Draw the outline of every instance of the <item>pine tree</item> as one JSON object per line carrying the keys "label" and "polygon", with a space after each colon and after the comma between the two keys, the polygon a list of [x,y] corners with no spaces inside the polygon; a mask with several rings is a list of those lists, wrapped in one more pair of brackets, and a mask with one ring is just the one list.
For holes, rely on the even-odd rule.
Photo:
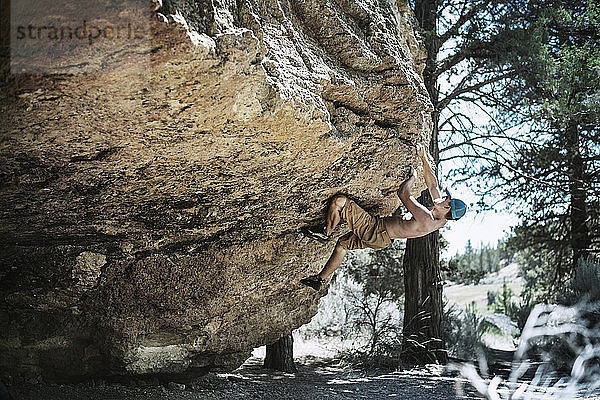
{"label": "pine tree", "polygon": [[515,234],[508,244],[515,250],[520,250],[525,262],[539,266],[537,272],[530,277],[530,282],[546,292],[548,297],[564,284],[575,269],[579,260],[600,250],[600,234],[598,213],[600,180],[600,6],[590,0],[529,2],[522,25],[522,35],[527,35],[527,49],[517,49],[510,57],[511,64],[528,65],[527,71],[505,87],[504,96],[519,106],[511,110],[501,110],[505,121],[519,112],[530,120],[527,140],[518,147],[511,165],[515,171],[500,170],[493,174],[504,182],[503,192],[513,197],[512,204],[519,204],[519,212],[524,222],[515,229]]}
{"label": "pine tree", "polygon": [[[456,181],[470,182],[473,190],[481,196],[480,204],[490,207],[499,202],[505,202],[524,221],[515,230],[515,235],[507,244],[507,251],[520,253],[521,261],[527,263],[528,283],[535,290],[543,290],[548,297],[566,282],[580,259],[600,251],[600,73],[600,5],[594,0],[515,0],[505,2],[487,1],[490,8],[504,2],[505,11],[488,23],[487,29],[499,33],[493,47],[487,46],[488,51],[472,52],[470,60],[475,65],[485,64],[489,70],[489,80],[478,91],[457,95],[446,124],[453,129],[442,137],[441,161],[464,160],[462,165],[449,171]],[[456,109],[474,104],[490,116],[490,125],[478,127]],[[466,80],[471,75],[468,65],[463,73]],[[486,82],[480,74],[474,81]]]}

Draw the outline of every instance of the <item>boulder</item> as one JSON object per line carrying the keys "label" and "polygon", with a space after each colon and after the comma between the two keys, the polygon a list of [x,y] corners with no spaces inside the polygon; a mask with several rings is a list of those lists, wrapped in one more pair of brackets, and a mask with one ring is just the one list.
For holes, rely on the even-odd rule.
{"label": "boulder", "polygon": [[[45,29],[28,31],[20,19],[32,9],[13,10],[11,30],[22,28],[37,40],[11,35],[12,60],[3,59],[3,71],[10,69],[0,94],[0,211],[0,376],[35,373],[56,381],[103,375],[198,375],[209,371],[234,369],[246,359],[254,347],[272,342],[311,320],[322,295],[300,285],[298,280],[321,269],[343,227],[326,246],[302,236],[300,228],[322,221],[328,198],[337,193],[350,194],[371,213],[390,214],[401,204],[393,191],[407,175],[409,165],[418,165],[413,146],[429,143],[431,106],[421,76],[425,56],[417,38],[411,10],[404,0],[266,0],[218,1],[164,0],[159,4],[131,0],[115,6],[113,2],[52,2],[34,9]],[[68,43],[68,32],[40,49],[40,43],[65,26],[68,21],[85,22],[85,41]],[[122,30],[113,21],[129,20]]]}

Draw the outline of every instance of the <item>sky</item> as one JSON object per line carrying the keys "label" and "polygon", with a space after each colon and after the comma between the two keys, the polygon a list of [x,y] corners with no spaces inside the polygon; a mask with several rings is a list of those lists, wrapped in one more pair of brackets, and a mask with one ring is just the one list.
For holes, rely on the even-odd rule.
{"label": "sky", "polygon": [[[448,249],[440,254],[443,259],[449,259],[458,253],[462,255],[469,240],[474,248],[479,248],[485,245],[495,246],[499,240],[507,237],[512,227],[520,221],[516,216],[507,210],[505,204],[501,202],[495,206],[495,210],[487,211],[482,211],[475,204],[479,201],[479,197],[473,194],[466,184],[458,185],[444,181],[444,174],[440,173],[440,188],[449,188],[453,197],[464,201],[468,206],[467,212],[459,221],[449,221],[440,232],[449,243]],[[443,163],[443,169],[459,166],[459,161],[450,160]],[[494,195],[489,195],[485,198],[490,201],[494,200]],[[465,113],[470,112],[466,108]]]}
{"label": "sky", "polygon": [[[449,259],[458,253],[462,255],[469,240],[474,248],[479,248],[484,245],[490,245],[495,246],[499,240],[508,236],[512,226],[516,225],[519,221],[517,217],[506,210],[504,205],[501,203],[496,206],[496,211],[480,211],[474,206],[469,207],[467,214],[457,221],[451,221],[440,231],[449,244],[448,249],[440,254],[443,259]],[[476,128],[485,127],[490,124],[489,115],[493,110],[484,111],[468,102],[462,104],[454,110],[469,117],[473,122]],[[453,197],[463,200],[467,205],[476,204],[479,198],[472,193],[465,184],[456,186],[451,182],[440,181],[440,188],[450,188]],[[440,80],[440,88],[442,93],[446,93],[463,78],[461,74],[450,76],[450,81]],[[444,172],[460,167],[461,160],[456,159],[443,162],[438,168],[441,172],[438,177],[443,179]],[[459,149],[454,149],[441,155],[442,158],[460,154]],[[488,198],[493,201],[493,194]],[[442,119],[446,115],[442,111]],[[439,134],[444,135],[444,131]]]}
{"label": "sky", "polygon": [[[449,243],[449,248],[440,255],[444,259],[448,259],[454,256],[458,253],[463,253],[469,239],[473,248],[478,248],[484,245],[490,244],[494,247],[499,239],[505,238],[510,231],[513,225],[517,224],[518,220],[516,216],[505,211],[500,211],[496,212],[492,211],[479,212],[471,208],[459,221],[449,221],[441,232],[444,237]],[[476,197],[466,190],[453,190],[453,196],[462,199],[468,204],[476,202]]]}

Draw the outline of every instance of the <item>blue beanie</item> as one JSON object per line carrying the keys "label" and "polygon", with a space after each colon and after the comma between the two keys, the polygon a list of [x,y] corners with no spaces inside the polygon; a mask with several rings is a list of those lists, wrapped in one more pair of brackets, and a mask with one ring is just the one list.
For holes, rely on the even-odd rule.
{"label": "blue beanie", "polygon": [[462,217],[466,212],[467,207],[465,203],[462,200],[453,198],[451,200],[451,212],[452,218],[456,220]]}

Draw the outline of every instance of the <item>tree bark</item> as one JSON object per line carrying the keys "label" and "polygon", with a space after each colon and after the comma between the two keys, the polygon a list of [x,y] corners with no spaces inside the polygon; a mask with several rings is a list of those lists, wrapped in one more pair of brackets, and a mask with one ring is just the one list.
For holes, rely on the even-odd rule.
{"label": "tree bark", "polygon": [[[443,313],[442,290],[442,284],[439,259],[439,231],[435,231],[423,237],[407,240],[403,264],[405,291],[405,301],[403,329],[403,358],[410,363],[421,364],[440,362],[438,363],[447,363],[447,355],[443,338],[443,328],[442,317]],[[430,204],[431,198],[428,192],[424,191],[418,199],[424,205]]]}
{"label": "tree bark", "polygon": [[[422,237],[407,240],[403,263],[405,292],[404,326],[403,331],[403,352],[405,361],[420,364],[435,362],[446,363],[447,359],[443,337],[442,314],[443,316],[442,287],[439,257],[439,230]],[[436,78],[434,74],[438,49],[436,30],[439,2],[435,0],[417,0],[415,4],[415,14],[422,30],[427,33],[423,36],[429,39],[425,42],[427,54],[426,66],[424,72],[424,81],[434,106],[432,114],[432,134],[429,150],[434,159],[436,166],[439,161],[438,132],[439,112],[439,93]],[[432,206],[432,200],[428,190],[422,192],[418,200],[424,206]]]}
{"label": "tree bark", "polygon": [[570,212],[571,234],[570,242],[573,253],[572,266],[572,272],[574,272],[578,264],[579,260],[588,256],[591,245],[591,241],[589,229],[587,225],[587,214],[586,209],[587,199],[587,195],[584,178],[585,165],[580,152],[580,139],[578,130],[576,125],[572,120],[567,129],[567,142],[569,147],[571,158],[569,173]]}
{"label": "tree bark", "polygon": [[264,368],[293,373],[297,371],[293,357],[293,336],[289,334],[282,337],[276,342],[266,346],[266,354],[264,362]]}
{"label": "tree bark", "polygon": [[432,120],[432,134],[429,149],[436,165],[439,161],[439,157],[438,128],[440,116],[439,103],[439,91],[437,77],[435,74],[439,47],[436,28],[438,15],[440,4],[440,0],[417,0],[415,3],[415,15],[421,29],[425,32],[424,37],[424,43],[427,55],[423,77],[425,86],[430,96],[433,106],[433,110],[431,114]]}

